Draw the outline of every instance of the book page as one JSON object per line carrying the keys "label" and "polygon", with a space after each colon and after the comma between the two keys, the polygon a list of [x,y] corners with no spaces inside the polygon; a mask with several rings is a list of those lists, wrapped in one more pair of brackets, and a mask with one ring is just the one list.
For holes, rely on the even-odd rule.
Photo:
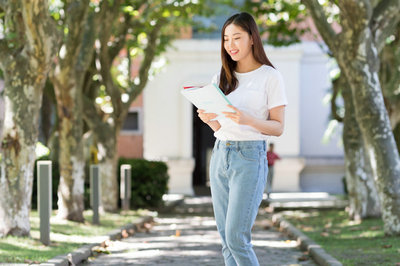
{"label": "book page", "polygon": [[182,90],[181,91],[182,94],[199,109],[203,109],[207,113],[215,113],[219,116],[212,120],[216,120],[224,116],[222,113],[223,111],[228,112],[234,112],[231,108],[227,107],[228,104],[231,104],[227,98],[219,88],[214,84],[210,84],[203,87],[194,87]]}

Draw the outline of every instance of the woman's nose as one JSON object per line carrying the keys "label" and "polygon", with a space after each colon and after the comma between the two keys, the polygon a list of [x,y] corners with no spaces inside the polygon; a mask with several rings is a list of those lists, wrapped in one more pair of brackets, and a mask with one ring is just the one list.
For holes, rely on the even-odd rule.
{"label": "woman's nose", "polygon": [[229,39],[226,43],[226,47],[229,49],[234,48],[233,46],[233,42],[230,40]]}

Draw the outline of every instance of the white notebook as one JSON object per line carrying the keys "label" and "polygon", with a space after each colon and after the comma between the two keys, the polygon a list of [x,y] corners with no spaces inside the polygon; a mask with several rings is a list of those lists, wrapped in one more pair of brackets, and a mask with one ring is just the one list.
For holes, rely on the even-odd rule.
{"label": "white notebook", "polygon": [[180,92],[193,104],[199,109],[203,109],[207,113],[214,113],[218,115],[214,120],[224,117],[224,113],[223,115],[222,112],[235,112],[230,108],[226,105],[232,105],[228,99],[216,84],[211,84],[201,87],[196,86],[192,87],[187,87]]}

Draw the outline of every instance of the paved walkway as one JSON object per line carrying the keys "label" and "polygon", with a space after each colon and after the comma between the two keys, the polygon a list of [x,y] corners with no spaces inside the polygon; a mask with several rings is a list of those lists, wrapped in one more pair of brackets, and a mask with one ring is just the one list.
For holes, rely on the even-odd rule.
{"label": "paved walkway", "polygon": [[[143,232],[122,240],[112,242],[108,248],[109,254],[103,254],[81,265],[151,265],[170,266],[207,265],[211,266],[224,265],[221,253],[221,246],[214,219],[211,212],[210,198],[206,198],[189,200],[182,207],[175,209],[175,214],[162,214],[156,219],[154,227],[147,233]],[[261,265],[317,265],[298,249],[296,241],[290,240],[271,226],[268,213],[261,209],[253,230],[253,245]],[[298,260],[305,257],[305,261]]]}

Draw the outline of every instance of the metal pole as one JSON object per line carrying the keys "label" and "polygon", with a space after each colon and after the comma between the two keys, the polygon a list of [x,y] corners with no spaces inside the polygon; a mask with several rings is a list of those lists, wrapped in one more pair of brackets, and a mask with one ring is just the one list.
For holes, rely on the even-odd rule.
{"label": "metal pole", "polygon": [[129,210],[130,208],[131,188],[131,165],[123,164],[125,165],[121,165],[121,178],[120,193],[122,209],[125,210]]}
{"label": "metal pole", "polygon": [[91,188],[90,203],[91,206],[93,211],[93,221],[92,219],[93,224],[100,224],[99,220],[99,216],[100,196],[100,186],[99,169],[98,165],[91,165],[90,168],[90,184]]}
{"label": "metal pole", "polygon": [[38,205],[40,221],[40,241],[45,245],[50,245],[50,221],[52,206],[52,161],[38,161],[37,164],[38,189]]}

